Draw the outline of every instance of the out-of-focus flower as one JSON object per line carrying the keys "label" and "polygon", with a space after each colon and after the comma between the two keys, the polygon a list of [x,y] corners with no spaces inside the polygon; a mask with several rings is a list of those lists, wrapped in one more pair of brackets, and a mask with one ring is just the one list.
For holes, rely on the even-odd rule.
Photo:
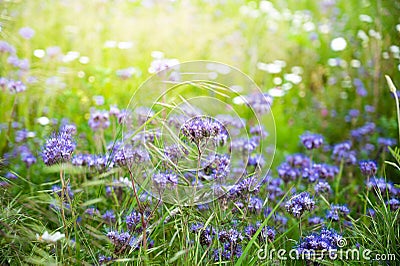
{"label": "out-of-focus flower", "polygon": [[28,27],[22,27],[24,28],[20,28],[19,33],[24,39],[30,39],[35,35],[35,31],[32,28]]}
{"label": "out-of-focus flower", "polygon": [[59,232],[58,231],[53,234],[49,234],[48,231],[46,231],[42,234],[44,235],[38,236],[40,235],[36,234],[37,240],[42,241],[49,242],[53,242],[53,243],[64,238],[65,238],[65,234],[62,234]]}

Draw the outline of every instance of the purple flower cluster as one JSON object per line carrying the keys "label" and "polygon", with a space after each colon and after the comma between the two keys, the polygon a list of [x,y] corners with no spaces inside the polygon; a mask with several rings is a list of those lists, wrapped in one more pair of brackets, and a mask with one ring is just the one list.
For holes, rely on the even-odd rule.
{"label": "purple flower cluster", "polygon": [[109,112],[104,110],[93,110],[95,109],[91,110],[90,117],[88,123],[92,130],[97,131],[100,129],[105,129],[109,127],[110,125]]}
{"label": "purple flower cluster", "polygon": [[307,211],[312,211],[315,207],[315,202],[311,197],[309,193],[305,192],[300,193],[293,196],[286,202],[285,207],[288,213],[292,215],[296,218],[297,218],[301,217],[304,212]]}
{"label": "purple flower cluster", "polygon": [[137,226],[140,224],[141,220],[141,215],[135,211],[132,212],[126,216],[125,221],[126,219],[126,224],[129,231],[136,231],[134,230],[139,228]]}
{"label": "purple flower cluster", "polygon": [[301,239],[298,244],[297,249],[298,254],[302,254],[306,255],[310,250],[317,251],[337,249],[338,247],[338,243],[342,238],[342,236],[332,229],[329,230],[323,227],[320,232],[311,234]]}
{"label": "purple flower cluster", "polygon": [[158,190],[162,191],[163,190],[168,186],[172,188],[174,188],[177,186],[178,182],[178,178],[177,174],[173,173],[169,171],[165,171],[167,172],[158,172],[153,175],[153,181]]}
{"label": "purple flower cluster", "polygon": [[[258,238],[261,243],[265,243],[266,241],[270,241],[270,242],[274,241],[276,234],[276,230],[273,228],[269,226],[264,226],[261,230],[260,235],[259,233]],[[255,225],[250,225],[246,227],[245,226],[244,233],[246,238],[251,239],[259,228],[260,228],[261,224],[261,223],[257,221]]]}
{"label": "purple flower cluster", "polygon": [[354,150],[351,150],[351,143],[349,142],[343,142],[338,144],[337,144],[333,147],[332,158],[333,159],[337,162],[342,162],[342,161],[346,164],[350,164],[354,165],[357,162],[356,153]]}
{"label": "purple flower cluster", "polygon": [[392,182],[388,182],[383,178],[378,178],[374,177],[376,178],[371,178],[366,184],[367,188],[371,190],[372,188],[374,192],[379,192],[385,196],[387,192],[389,195],[396,196],[400,195],[400,189],[395,187]]}
{"label": "purple flower cluster", "polygon": [[106,235],[107,237],[112,243],[114,245],[117,252],[121,252],[121,249],[124,249],[128,247],[136,247],[137,241],[137,239],[132,235],[127,232],[120,231],[122,232],[114,231],[109,231]]}
{"label": "purple flower cluster", "polygon": [[329,209],[326,215],[326,219],[331,220],[336,222],[340,220],[340,216],[347,216],[350,212],[350,211],[346,205],[336,205],[332,204],[330,210]]}
{"label": "purple flower cluster", "polygon": [[43,148],[42,153],[42,158],[45,164],[49,166],[56,164],[70,161],[73,152],[75,148],[75,143],[70,132],[62,129],[58,134],[53,134],[46,142]]}
{"label": "purple flower cluster", "polygon": [[2,90],[8,89],[10,93],[14,94],[26,91],[27,87],[26,86],[22,81],[18,80],[9,80],[5,78],[1,77],[0,80],[0,88],[4,89]]}
{"label": "purple flower cluster", "polygon": [[252,94],[247,97],[247,105],[254,110],[257,114],[261,115],[269,113],[271,109],[271,106],[273,102],[273,98],[268,94],[256,93],[257,94]]}
{"label": "purple flower cluster", "polygon": [[100,172],[104,172],[113,167],[113,161],[106,155],[81,154],[77,154],[72,157],[71,161],[72,165],[82,167],[89,167],[89,169],[92,169]]}
{"label": "purple flower cluster", "polygon": [[317,148],[321,147],[324,141],[322,135],[310,133],[308,132],[300,136],[301,141],[307,150],[317,149]]}
{"label": "purple flower cluster", "polygon": [[183,124],[181,128],[181,133],[191,142],[198,146],[201,141],[210,138],[218,139],[221,144],[223,145],[228,137],[226,129],[224,128],[222,124],[207,117],[195,117],[190,119]]}
{"label": "purple flower cluster", "polygon": [[376,175],[377,171],[377,164],[375,161],[369,160],[359,161],[359,166],[362,174],[367,177],[371,177]]}
{"label": "purple flower cluster", "polygon": [[216,154],[211,157],[213,158],[206,163],[208,164],[204,166],[203,171],[205,175],[210,176],[214,180],[218,180],[220,181],[224,179],[229,175],[230,171],[230,158],[227,154],[222,155],[218,154]]}
{"label": "purple flower cluster", "polygon": [[315,193],[318,194],[328,194],[332,191],[331,187],[328,182],[324,180],[319,180],[314,187]]}
{"label": "purple flower cluster", "polygon": [[150,156],[148,152],[145,150],[139,148],[135,148],[129,145],[126,145],[121,147],[115,152],[113,160],[116,165],[122,167],[128,166],[129,167],[135,164],[141,164],[146,162],[150,160]]}
{"label": "purple flower cluster", "polygon": [[375,123],[371,122],[368,122],[363,126],[353,130],[350,133],[353,138],[359,141],[368,136],[373,134],[375,131],[376,127]]}
{"label": "purple flower cluster", "polygon": [[287,182],[295,180],[303,176],[302,172],[304,168],[309,167],[310,167],[310,163],[311,163],[309,158],[301,154],[296,154],[287,157],[285,162],[282,163],[277,169],[279,177],[285,182],[287,183]]}

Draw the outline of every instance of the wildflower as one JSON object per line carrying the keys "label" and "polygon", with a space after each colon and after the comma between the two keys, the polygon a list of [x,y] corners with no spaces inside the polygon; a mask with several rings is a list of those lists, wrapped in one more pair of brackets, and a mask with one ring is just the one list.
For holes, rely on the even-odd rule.
{"label": "wildflower", "polygon": [[382,194],[382,195],[386,195],[387,193],[390,195],[396,196],[397,195],[400,193],[400,189],[396,188],[393,184],[392,182],[385,182],[387,181],[383,178],[378,178],[374,177],[376,178],[371,178],[371,179],[367,181],[366,185],[368,189],[374,189],[374,192],[378,192]]}
{"label": "wildflower", "polygon": [[140,164],[146,162],[150,160],[150,156],[147,151],[140,149],[136,149],[131,146],[122,146],[114,155],[114,156],[113,160],[115,164],[121,167],[127,166],[131,166],[134,164]]}
{"label": "wildflower", "polygon": [[298,254],[308,254],[303,252],[309,252],[310,250],[315,251],[330,250],[338,248],[338,243],[342,238],[342,236],[332,229],[329,230],[323,227],[320,232],[314,233],[302,238],[299,242],[297,246],[297,250]]}
{"label": "wildflower", "polygon": [[58,231],[53,234],[49,234],[48,231],[46,231],[42,234],[44,235],[38,236],[40,235],[36,234],[37,239],[40,241],[52,242],[54,243],[61,239],[65,238],[65,234],[62,234],[59,232]]}
{"label": "wildflower", "polygon": [[102,219],[103,219],[105,223],[110,224],[115,222],[116,221],[116,217],[115,216],[114,211],[110,210],[108,210],[102,215]]}
{"label": "wildflower", "polygon": [[323,145],[324,140],[322,136],[318,134],[314,134],[307,132],[300,136],[301,140],[301,141],[308,151],[309,150],[316,149]]}
{"label": "wildflower", "polygon": [[389,208],[393,211],[395,211],[400,208],[400,201],[397,199],[393,198],[391,199],[386,203],[391,207]]}
{"label": "wildflower", "polygon": [[18,80],[19,81],[10,80],[7,85],[8,88],[11,93],[18,93],[22,92],[26,90],[26,86],[23,82]]}
{"label": "wildflower", "polygon": [[167,186],[168,185],[172,188],[176,187],[176,186],[178,183],[178,176],[175,174],[171,172],[158,172],[153,175],[153,181],[156,187],[160,190],[164,190]]}
{"label": "wildflower", "polygon": [[345,142],[337,144],[333,147],[332,157],[336,162],[340,162],[342,161],[347,164],[355,164],[357,160],[356,157],[356,152],[352,150],[351,149],[351,143],[349,142]]}
{"label": "wildflower", "polygon": [[14,46],[13,46],[7,42],[2,40],[0,40],[0,53],[4,53],[15,54],[16,50],[15,50]]}
{"label": "wildflower", "polygon": [[360,161],[359,164],[360,169],[362,174],[365,176],[369,177],[374,176],[377,172],[377,165],[375,161],[370,160],[366,160],[364,161]]}
{"label": "wildflower", "polygon": [[181,128],[181,132],[189,141],[194,143],[195,145],[199,146],[200,142],[206,139],[211,138],[216,138],[220,135],[227,135],[226,131],[222,124],[210,118],[206,117],[195,117],[185,122]]}
{"label": "wildflower", "polygon": [[228,155],[224,154],[224,155],[217,154],[213,156],[212,155],[212,159],[208,160],[206,165],[202,165],[204,166],[203,170],[204,174],[211,177],[212,179],[217,180],[222,180],[222,179],[227,177],[230,171],[230,158]]}
{"label": "wildflower", "polygon": [[329,193],[331,192],[331,187],[328,182],[324,180],[320,180],[314,187],[316,194],[320,194]]}
{"label": "wildflower", "polygon": [[131,231],[136,228],[136,226],[140,223],[141,219],[141,215],[138,213],[134,211],[127,215],[125,219],[126,219],[126,223],[129,230]]}
{"label": "wildflower", "polygon": [[25,39],[30,39],[35,35],[35,31],[32,28],[28,27],[24,27],[19,29],[19,34]]}
{"label": "wildflower", "polygon": [[302,192],[296,195],[295,195],[290,199],[286,202],[285,207],[287,211],[295,217],[298,218],[306,211],[310,211],[314,209],[315,207],[315,201],[310,197],[309,193],[305,192]]}
{"label": "wildflower", "polygon": [[273,102],[273,98],[268,94],[257,93],[255,94],[249,95],[247,98],[247,105],[255,111],[255,113],[261,115],[269,113],[271,109],[271,106]]}
{"label": "wildflower", "polygon": [[322,224],[324,221],[324,219],[320,217],[316,216],[312,217],[311,216],[308,220],[308,224],[311,225],[315,225]]}
{"label": "wildflower", "polygon": [[328,210],[326,217],[328,219],[334,221],[339,221],[341,215],[345,216],[349,214],[350,212],[350,211],[347,206],[343,205],[333,205],[332,203],[330,210]]}
{"label": "wildflower", "polygon": [[99,210],[95,208],[91,207],[89,208],[87,208],[84,213],[90,216],[94,216],[95,214],[98,215],[100,214]]}
{"label": "wildflower", "polygon": [[109,116],[109,112],[104,110],[92,110],[90,114],[90,117],[88,123],[92,130],[96,131],[100,129],[105,129],[109,127],[110,125]]}
{"label": "wildflower", "polygon": [[42,158],[45,164],[49,166],[59,163],[62,163],[70,161],[73,152],[75,148],[75,144],[70,133],[65,131],[62,131],[57,134],[53,134],[46,142],[43,148],[42,154]]}

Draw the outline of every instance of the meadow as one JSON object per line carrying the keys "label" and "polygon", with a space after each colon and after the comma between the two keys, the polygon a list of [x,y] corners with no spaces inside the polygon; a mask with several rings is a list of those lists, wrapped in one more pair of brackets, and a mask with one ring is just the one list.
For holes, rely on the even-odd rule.
{"label": "meadow", "polygon": [[400,260],[400,113],[399,109],[400,67],[400,2],[379,0],[266,1],[224,0],[60,0],[0,1],[0,265],[363,265],[398,265]]}

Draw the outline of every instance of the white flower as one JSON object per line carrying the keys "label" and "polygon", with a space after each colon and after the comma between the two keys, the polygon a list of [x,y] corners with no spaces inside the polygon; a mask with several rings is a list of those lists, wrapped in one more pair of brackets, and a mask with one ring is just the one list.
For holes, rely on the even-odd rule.
{"label": "white flower", "polygon": [[335,51],[341,51],[345,49],[347,45],[347,44],[346,40],[342,37],[337,37],[339,38],[336,38],[331,41],[331,45],[330,45],[332,50]]}
{"label": "white flower", "polygon": [[37,233],[36,236],[39,241],[54,242],[56,242],[61,239],[64,238],[65,238],[65,234],[61,234],[60,232],[57,232],[52,235],[47,232],[49,231],[45,231],[42,236],[39,236]]}

